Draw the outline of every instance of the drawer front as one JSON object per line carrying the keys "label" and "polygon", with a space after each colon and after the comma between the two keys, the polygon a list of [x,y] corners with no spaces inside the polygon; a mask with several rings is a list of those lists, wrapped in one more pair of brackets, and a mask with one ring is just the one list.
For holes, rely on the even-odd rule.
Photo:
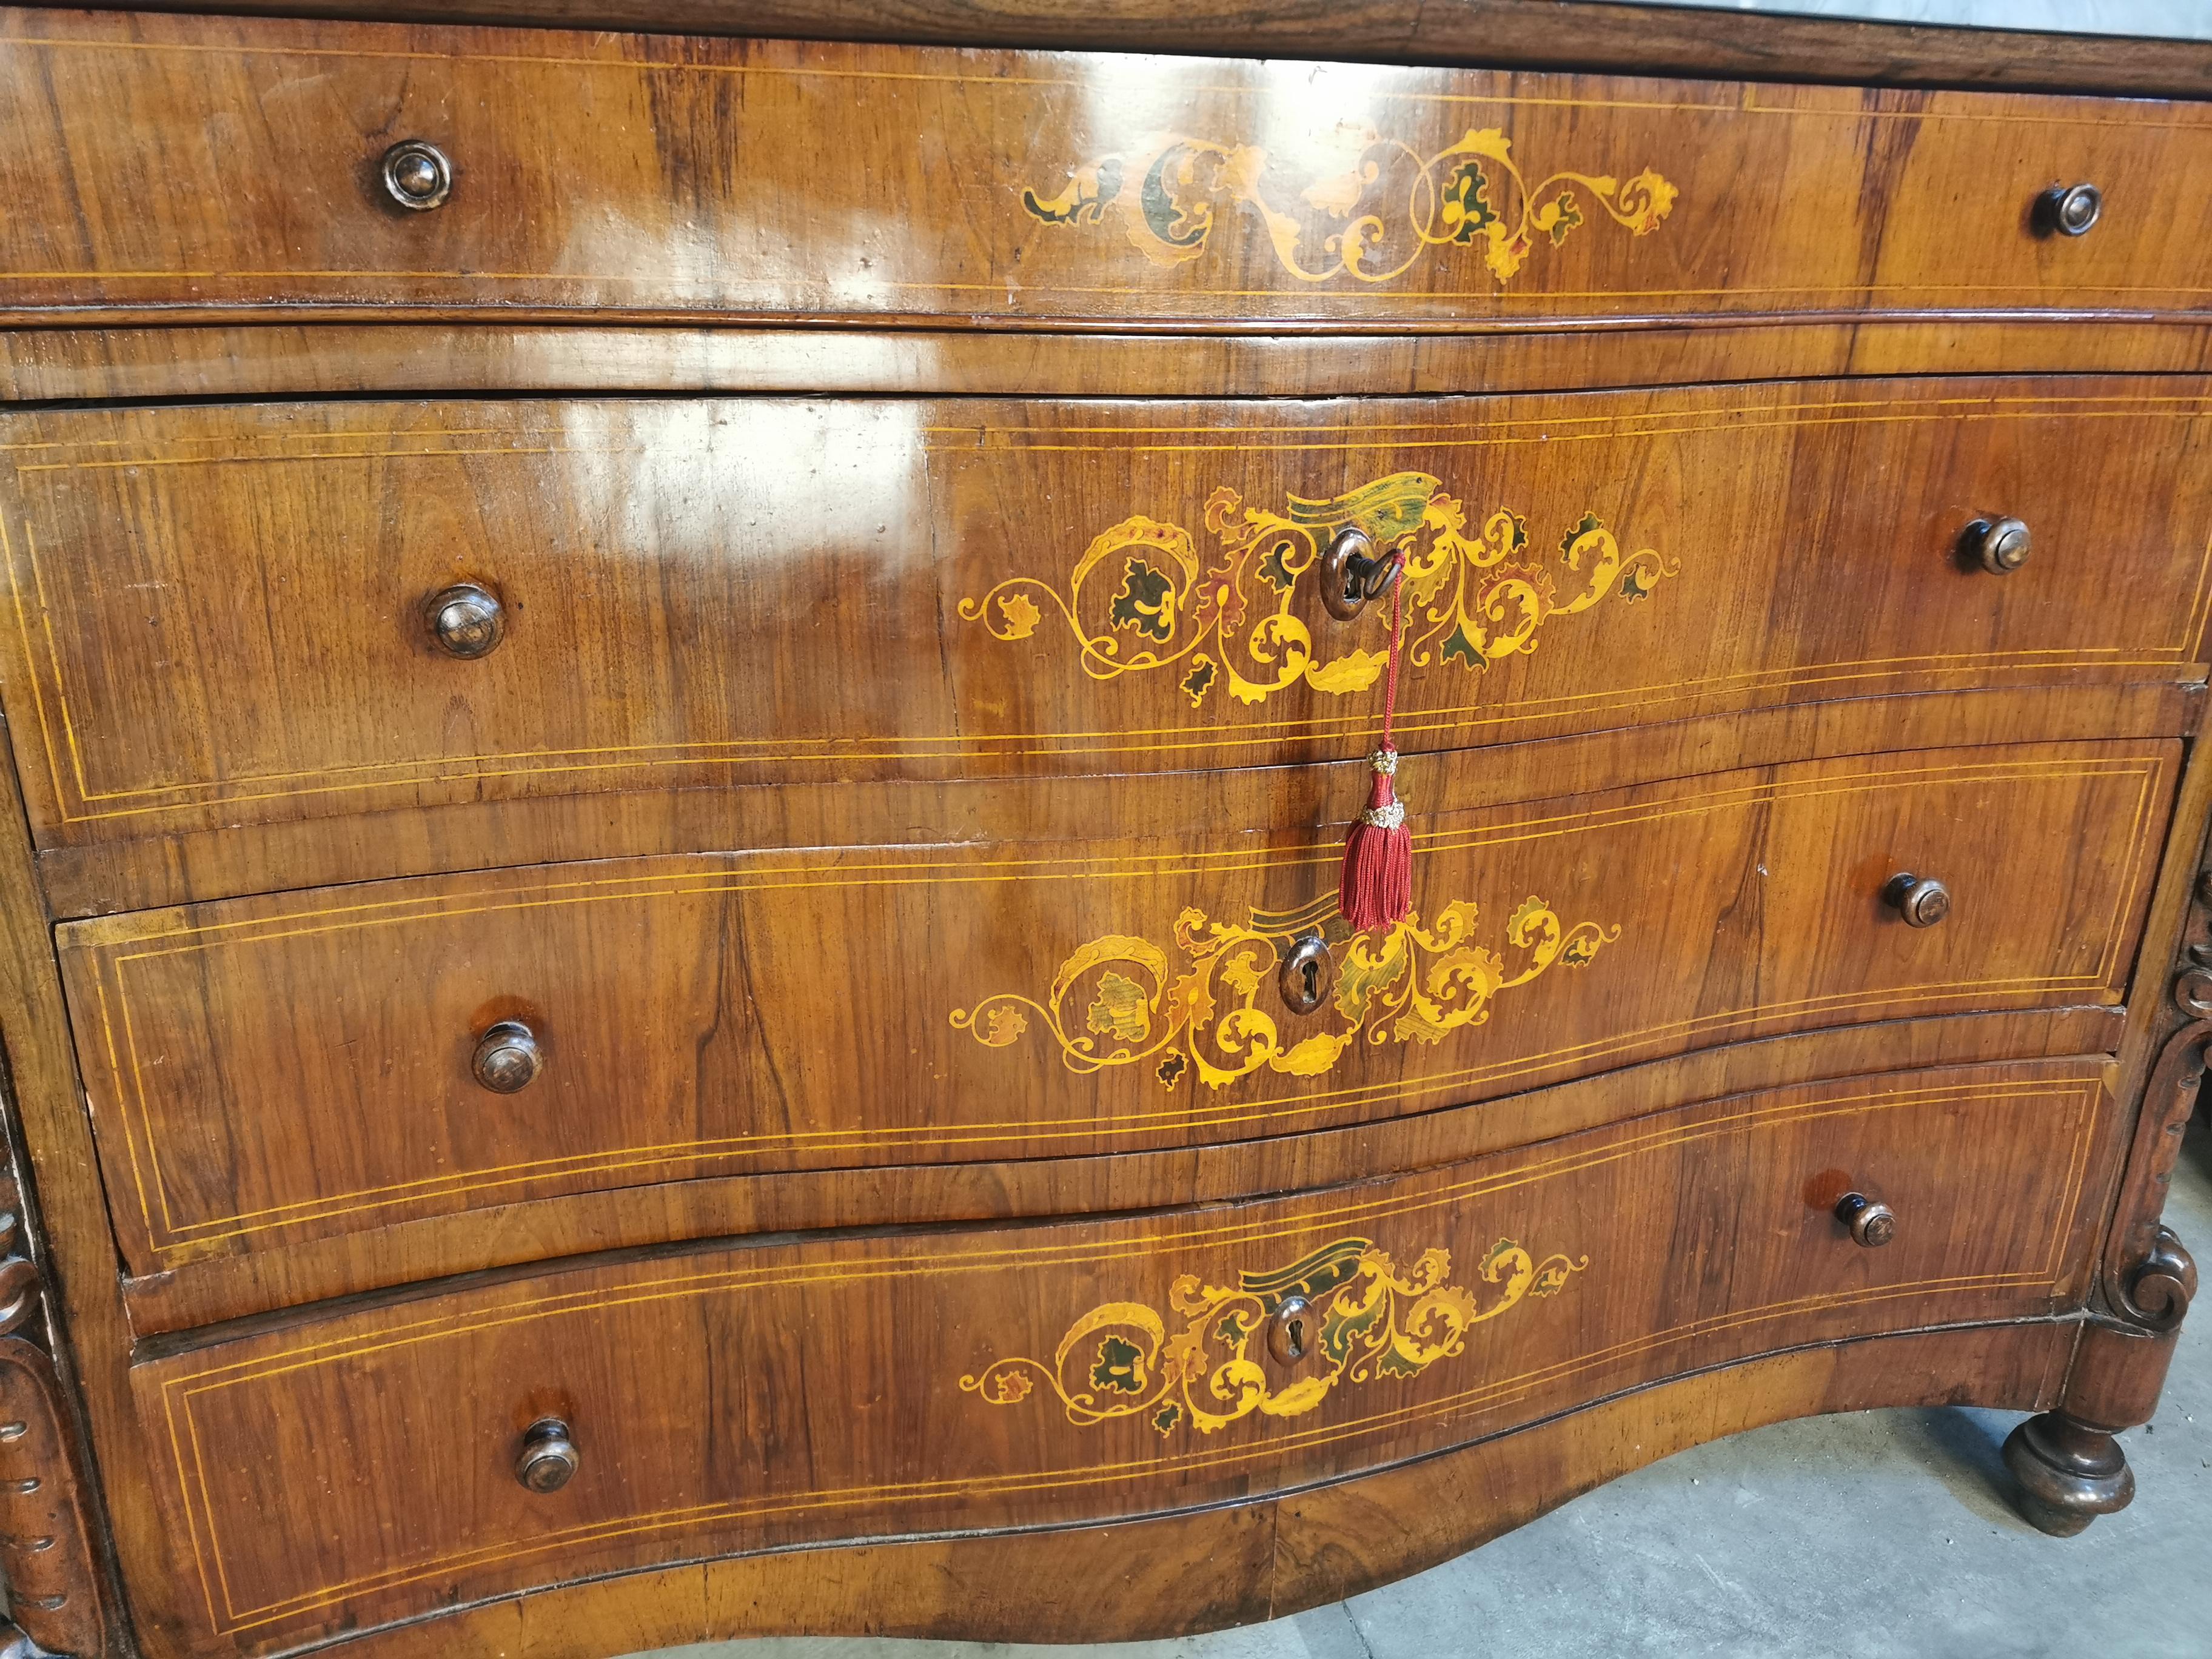
{"label": "drawer front", "polygon": [[[563,1192],[756,1171],[1073,1155],[1243,1139],[1431,1109],[1722,1042],[1897,1015],[2118,1003],[2164,826],[2177,744],[2014,746],[1799,765],[1419,820],[1413,917],[1357,936],[1334,914],[1340,830],[1201,840],[646,859],[336,889],[69,924],[59,930],[64,968],[120,1240],[137,1272]],[[1955,896],[1948,921],[1912,927],[1883,895],[1899,873],[1942,878]],[[1319,939],[1319,1008],[1294,1012],[1294,952]]]}
{"label": "drawer front", "polygon": [[[2191,105],[1131,57],[994,52],[254,20],[224,21],[10,10],[0,43],[0,168],[15,208],[0,224],[0,304],[10,308],[302,307],[1030,319],[1123,326],[1148,320],[1542,323],[1577,317],[2052,307],[2194,309],[2205,304],[2212,212],[2212,116]],[[442,204],[409,212],[383,177],[388,146],[427,140],[449,163]],[[2103,220],[2082,237],[2039,234],[2033,204],[2056,182],[2103,189]]]}
{"label": "drawer front", "polygon": [[[580,1269],[292,1326],[140,1364],[134,1377],[179,1558],[197,1565],[179,1605],[200,1647],[272,1648],[540,1583],[711,1554],[835,1539],[1096,1520],[1244,1500],[1416,1456],[1659,1377],[1788,1346],[1914,1326],[2044,1315],[2079,1297],[2087,1273],[2082,1176],[2106,1109],[2099,1061],[2068,1060],[1856,1079],[1686,1107],[1502,1157],[1297,1199],[1110,1222],[761,1247]],[[527,1429],[549,1417],[567,1424],[579,1465],[557,1492],[526,1492],[514,1472]],[[1862,1249],[1833,1212],[1852,1190],[1895,1212],[1893,1242]],[[1268,1331],[1292,1296],[1308,1304],[1305,1357],[1279,1359]]]}
{"label": "drawer front", "polygon": [[[325,404],[29,415],[1,422],[0,521],[16,616],[0,641],[16,755],[45,845],[522,795],[858,777],[1115,773],[1338,759],[1365,749],[1378,726],[1388,606],[1338,622],[1320,602],[1321,559],[1347,528],[1407,550],[1411,601],[1401,741],[1431,750],[1881,691],[2103,680],[2199,681],[2212,533],[2212,409],[2203,380],[1828,382],[1623,394],[1310,404],[577,402]],[[1961,554],[1961,532],[2009,515],[2032,533],[2027,563],[2000,575]],[[472,584],[500,608],[497,640],[429,626],[436,597]]]}

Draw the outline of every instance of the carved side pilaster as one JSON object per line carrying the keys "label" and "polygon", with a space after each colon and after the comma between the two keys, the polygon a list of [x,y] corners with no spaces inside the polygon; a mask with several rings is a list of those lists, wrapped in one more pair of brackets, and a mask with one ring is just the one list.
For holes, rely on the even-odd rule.
{"label": "carved side pilaster", "polygon": [[11,1155],[0,1163],[0,1576],[5,1576],[8,1620],[0,1623],[0,1659],[34,1659],[48,1654],[89,1659],[107,1650],[108,1620],[84,1462],[52,1354],[41,1303],[41,1273],[30,1252],[22,1192]]}
{"label": "carved side pilaster", "polygon": [[2195,1266],[2176,1236],[2160,1220],[2186,1127],[2195,1108],[2207,1066],[2207,1045],[2212,1045],[2212,1019],[2199,1018],[2170,1036],[2148,1079],[2105,1261],[2103,1280],[2112,1310],[2127,1322],[2156,1333],[2178,1329],[2197,1284]]}

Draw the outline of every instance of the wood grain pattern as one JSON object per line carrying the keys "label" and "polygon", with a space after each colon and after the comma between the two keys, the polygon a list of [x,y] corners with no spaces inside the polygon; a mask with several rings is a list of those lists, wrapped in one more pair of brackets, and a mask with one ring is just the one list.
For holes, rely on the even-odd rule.
{"label": "wood grain pattern", "polygon": [[[2202,679],[2203,611],[2212,601],[2212,397],[2195,380],[1832,383],[1565,398],[1268,404],[675,402],[301,404],[18,416],[0,427],[13,467],[0,506],[15,615],[0,659],[42,843],[64,845],[182,827],[656,784],[1177,769],[1340,758],[1373,739],[1388,617],[1333,623],[1316,598],[1321,547],[1346,524],[1409,548],[1409,672],[1397,730],[1409,752],[1840,696],[1966,685]],[[427,597],[465,580],[504,601],[507,637],[481,660],[443,657],[421,621]],[[2037,545],[2027,568],[1999,577],[1960,561],[1961,530],[2001,514],[2027,521]]]}
{"label": "wood grain pattern", "polygon": [[553,1589],[380,1633],[378,1650],[396,1659],[598,1659],[624,1646],[834,1631],[884,1636],[945,1634],[978,1640],[1023,1640],[1072,1606],[1085,1607],[1090,1628],[1115,1639],[1143,1639],[1285,1615],[1392,1581],[1535,1517],[1575,1494],[1686,1447],[1792,1416],[1905,1403],[1977,1405],[2034,1411],[2055,1400],[2077,1325],[2036,1322],[1957,1328],[1796,1350],[1641,1389],[1413,1464],[1284,1498],[1104,1527],[868,1544],[732,1558]]}
{"label": "wood grain pattern", "polygon": [[[465,869],[724,849],[1084,839],[1109,824],[1120,834],[1163,838],[1213,832],[1224,824],[1333,823],[1348,814],[1370,781],[1364,757],[1294,768],[1121,774],[1087,778],[915,780],[652,789],[461,802],[399,811],[228,827],[50,849],[39,858],[48,902],[57,917],[114,914],[230,896]],[[2201,727],[2203,685],[2090,682],[1823,701],[1420,756],[1419,810],[1425,814],[1471,811],[1525,801],[1572,777],[1620,787],[1750,766],[1944,747],[2187,737]]]}
{"label": "wood grain pattern", "polygon": [[1158,398],[1411,396],[1638,387],[1715,381],[1895,374],[2200,374],[2212,368],[2212,323],[2109,317],[2090,328],[2067,316],[1987,319],[1961,313],[1936,319],[1877,316],[1843,320],[1739,320],[1721,330],[1682,321],[1626,319],[1617,327],[1534,332],[1231,336],[865,328],[392,324],[368,322],[0,331],[0,401],[140,401],[155,398],[549,392]]}
{"label": "wood grain pattern", "polygon": [[[2185,99],[2212,96],[2212,45],[2185,40],[1873,21],[1761,12],[1714,12],[1613,0],[1120,0],[1108,8],[1067,0],[223,0],[223,13],[495,23],[796,38],[1334,58],[1385,63],[1415,62],[1916,87],[2006,88]],[[193,12],[213,9],[195,0],[148,0],[132,10]]]}
{"label": "wood grain pattern", "polygon": [[[2169,979],[2212,797],[2201,727],[2212,592],[2212,110],[1928,86],[2212,91],[2212,52],[2012,38],[1519,0],[1067,8],[1064,0],[481,0],[478,13],[391,0],[376,22],[0,10],[0,555],[12,586],[0,629],[0,817],[30,825],[0,849],[0,1031],[46,1219],[59,1372],[0,1346],[0,1476],[43,1480],[84,1416],[131,1616],[96,1626],[106,1540],[52,1486],[0,1492],[15,1608],[45,1646],[181,1659],[363,1639],[378,1657],[571,1659],[721,1635],[850,1632],[1021,1639],[1166,1635],[1285,1612],[1418,1569],[1679,1444],[1802,1411],[1955,1399],[2070,1413],[2102,1432],[2148,1416],[2172,1342],[2118,1326],[2148,1236],[2171,1324],[2194,1277],[2154,1217],[2180,1102]],[[1376,717],[1381,617],[1328,625],[1294,565],[1336,523],[1421,524],[1407,732],[1419,921],[1356,939],[1331,915],[1335,853]],[[499,650],[472,663],[434,653],[420,603],[465,579],[506,607]],[[459,182],[436,212],[398,211],[374,173],[397,138],[444,146]],[[1285,1364],[1256,1325],[1295,1263],[1337,1346]],[[478,1036],[502,1018],[532,1024],[546,1069],[512,1096],[471,1080]],[[583,1450],[569,1486],[526,1495],[514,1459],[532,1420],[557,1412]],[[1285,1012],[1276,960],[1307,929],[1328,939],[1339,994],[1313,1017]],[[1997,513],[2031,523],[2031,563],[2003,578],[1964,568],[1960,530]],[[2038,235],[2036,193],[2081,179],[2106,192],[2087,238]],[[1079,54],[1113,45],[1433,61],[1428,68]],[[1908,930],[1880,896],[1901,869],[1949,883],[1951,919]],[[1861,1250],[1833,1216],[1847,1188],[1897,1206],[1898,1241]],[[482,27],[507,19],[698,31],[692,38]],[[738,40],[807,27],[966,48]]]}
{"label": "wood grain pattern", "polygon": [[[58,935],[125,1257],[135,1271],[515,1197],[725,1172],[1076,1154],[1279,1134],[1487,1097],[1628,1060],[1851,1019],[2118,1001],[2174,781],[2172,743],[2007,748],[1808,764],[1426,819],[1417,840],[1415,917],[1372,935],[1352,935],[1334,916],[1340,830],[1140,842],[720,856],[531,870],[254,900],[70,924]],[[547,1049],[545,1075],[520,1095],[494,1096],[470,1077],[472,1047],[501,1019],[522,1019]],[[1311,931],[1333,942],[1333,1001],[1311,1017],[1287,1013],[1274,983],[1285,942]],[[1881,896],[1899,871],[1942,874],[1958,892],[1959,913],[1938,929],[1906,928]]]}
{"label": "wood grain pattern", "polygon": [[[376,1228],[319,1238],[264,1238],[251,1254],[208,1256],[124,1281],[131,1329],[141,1338],[441,1277],[693,1239],[846,1228],[1042,1219],[1242,1200],[1358,1180],[1376,1170],[1412,1170],[1480,1157],[1641,1115],[1654,1101],[1704,1099],[1884,1070],[2108,1053],[2120,1040],[2127,1010],[2075,1007],[2047,1012],[1898,1018],[1723,1045],[1478,1103],[1338,1128],[1173,1151],[720,1176],[528,1198],[481,1194],[479,1204],[452,1214],[384,1218]],[[2124,1124],[2100,1127],[2084,1174],[2085,1191],[2103,1191],[2115,1166]]]}
{"label": "wood grain pattern", "polygon": [[[176,1570],[165,1528],[154,1510],[137,1418],[130,1407],[127,1372],[132,1339],[123,1304],[104,1191],[82,1093],[42,890],[27,836],[0,836],[0,1042],[5,1045],[9,1103],[22,1141],[41,1234],[42,1300],[65,1389],[60,1406],[68,1430],[88,1427],[86,1498],[97,1492],[97,1518],[87,1521],[95,1572],[107,1572],[110,1550],[131,1555],[137,1573],[159,1584]],[[106,1650],[119,1658],[132,1639],[159,1643],[161,1625],[118,1596]],[[13,823],[24,809],[11,759],[0,756],[0,817]]]}
{"label": "wood grain pattern", "polygon": [[[2101,105],[2007,94],[1898,93],[1181,59],[1119,59],[831,45],[10,10],[0,45],[0,175],[17,208],[0,228],[0,318],[86,321],[106,311],[188,320],[241,311],[776,316],[1267,327],[1528,325],[1641,315],[2063,308],[2185,313],[2204,307],[2212,119],[2191,105]],[[387,144],[411,136],[449,153],[459,180],[443,208],[411,215],[380,198],[374,166]],[[2106,222],[2081,240],[2037,237],[2030,209],[2046,187],[2087,178],[2107,192]],[[1126,204],[1091,210],[1066,191],[1101,167]],[[1486,191],[1461,167],[1479,151]]]}
{"label": "wood grain pattern", "polygon": [[[206,1648],[260,1649],[464,1601],[538,1579],[556,1557],[564,1575],[819,1539],[1122,1516],[1283,1491],[1425,1454],[1624,1387],[1792,1343],[1923,1323],[2047,1314],[2080,1294],[2089,1236],[2077,1186],[2094,1119],[2106,1109],[2099,1061],[1867,1079],[1684,1109],[1496,1160],[1251,1207],[1035,1230],[762,1246],[575,1271],[319,1320],[148,1360],[135,1370],[143,1413],[167,1450],[164,1498],[199,1556]],[[1263,1275],[1304,1258],[1322,1346],[1292,1366],[1256,1358],[1259,1324],[1283,1292]],[[529,1494],[509,1469],[523,1428],[548,1414],[574,1425],[582,1471],[557,1495]],[[1858,1249],[1829,1212],[1846,1186],[1878,1193],[1907,1219],[1887,1249]],[[309,1498],[285,1473],[309,1461],[379,1478],[335,1480]],[[1994,1211],[1972,1195],[2002,1191],[2015,1200]],[[1225,1395],[1205,1384],[1225,1364]]]}

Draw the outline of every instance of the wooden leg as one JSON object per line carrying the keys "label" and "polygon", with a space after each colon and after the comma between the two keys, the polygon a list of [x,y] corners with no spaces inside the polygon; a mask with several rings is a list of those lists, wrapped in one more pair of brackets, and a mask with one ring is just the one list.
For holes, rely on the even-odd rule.
{"label": "wooden leg", "polygon": [[2096,1516],[2124,1509],[2134,1497],[2135,1479],[2115,1436],[2057,1410],[2030,1418],[2018,1425],[2003,1445],[2003,1459],[2020,1484],[2019,1506],[2024,1517],[2043,1532],[2057,1536],[2070,1536],[2083,1532]]}
{"label": "wooden leg", "polygon": [[2082,1532],[2097,1516],[2124,1509],[2134,1497],[2135,1480],[2116,1433],[2150,1420],[2170,1364],[2179,1327],[2197,1280],[2194,1265],[2171,1231],[2156,1227],[2150,1251],[2130,1272],[2116,1298],[2121,1316],[2094,1319],[2081,1329],[2057,1407],[2019,1424],[2004,1444],[2002,1457],[2019,1483],[2021,1511],[2032,1524],[2053,1535],[2069,1536]]}

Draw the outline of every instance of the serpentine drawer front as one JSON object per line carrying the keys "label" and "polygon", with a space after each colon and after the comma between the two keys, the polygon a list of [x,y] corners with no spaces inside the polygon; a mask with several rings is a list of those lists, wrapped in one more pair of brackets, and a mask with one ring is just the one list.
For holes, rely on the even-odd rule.
{"label": "serpentine drawer front", "polygon": [[1853,1079],[1692,1105],[1509,1155],[1301,1197],[1115,1221],[712,1249],[525,1278],[216,1341],[135,1367],[139,1409],[163,1467],[158,1489],[190,1577],[173,1593],[199,1649],[266,1650],[563,1577],[823,1540],[1111,1518],[1245,1499],[1412,1458],[1656,1377],[1835,1334],[2045,1313],[2078,1290],[2092,1224],[2081,1207],[2082,1176],[2106,1104],[2101,1061],[2067,1060]]}
{"label": "serpentine drawer front", "polygon": [[1324,605],[1325,566],[1405,548],[1411,604],[1401,741],[1427,750],[1878,691],[2201,678],[2212,500],[2212,389],[2202,380],[1837,381],[1581,396],[1285,404],[664,401],[302,404],[33,414],[6,421],[0,515],[17,618],[0,636],[15,751],[44,845],[517,795],[856,777],[1192,769],[1342,757],[1373,731],[1389,630],[1387,601],[1340,621]]}
{"label": "serpentine drawer front", "polygon": [[125,1257],[141,1273],[428,1215],[571,1191],[746,1171],[1082,1154],[1267,1136],[1448,1106],[1691,1048],[1856,1020],[2118,1001],[2167,809],[2179,745],[2143,743],[1998,747],[1796,765],[1426,819],[1412,917],[1357,936],[1335,915],[1339,832],[1223,836],[1182,843],[1100,842],[634,860],[342,888],[64,925],[59,938]]}
{"label": "serpentine drawer front", "polygon": [[[30,308],[351,307],[1105,321],[1187,318],[1235,327],[1358,313],[1358,323],[2038,306],[2200,308],[2212,283],[2212,121],[2199,106],[1401,69],[933,51],[244,20],[222,23],[10,10],[0,39],[0,150],[11,210],[0,225],[0,306]],[[2099,221],[2095,180],[2128,183]]]}
{"label": "serpentine drawer front", "polygon": [[[0,1651],[79,1659],[582,1659],[769,1635],[1124,1643],[1273,1618],[1381,1587],[1697,1440],[1794,1415],[1950,1402],[2028,1412],[2003,1454],[2035,1526],[2074,1532],[2133,1494],[2118,1434],[2149,1421],[2197,1274],[2159,1214],[2211,1044],[2212,49],[1556,0],[1285,7],[488,0],[514,27],[395,21],[382,0],[317,0],[325,20],[161,12],[0,9]],[[751,40],[775,26],[945,43]]]}

